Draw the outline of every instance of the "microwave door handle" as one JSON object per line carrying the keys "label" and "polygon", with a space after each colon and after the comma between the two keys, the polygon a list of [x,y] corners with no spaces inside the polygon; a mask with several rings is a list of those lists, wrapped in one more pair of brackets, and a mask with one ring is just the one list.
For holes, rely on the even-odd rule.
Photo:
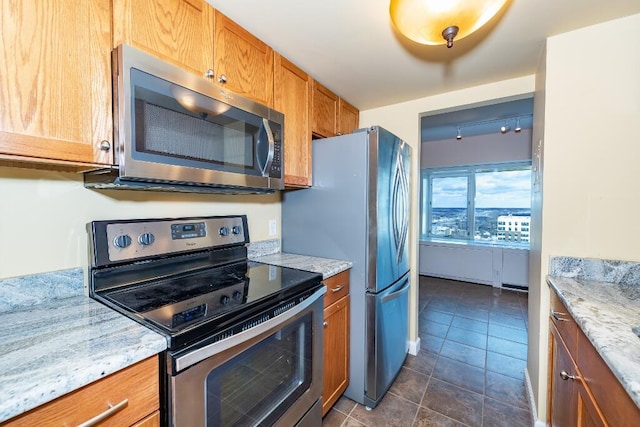
{"label": "microwave door handle", "polygon": [[262,120],[262,126],[263,126],[268,139],[269,147],[267,155],[266,161],[262,170],[262,176],[267,177],[269,176],[269,170],[273,161],[274,154],[275,150],[275,141],[268,121],[265,117]]}

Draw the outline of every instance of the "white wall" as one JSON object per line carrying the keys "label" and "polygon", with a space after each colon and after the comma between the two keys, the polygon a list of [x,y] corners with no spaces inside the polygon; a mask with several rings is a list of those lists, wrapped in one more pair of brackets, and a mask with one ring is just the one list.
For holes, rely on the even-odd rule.
{"label": "white wall", "polygon": [[460,243],[436,241],[421,241],[420,245],[419,260],[419,273],[425,275],[501,287],[511,285],[521,288],[528,288],[528,273],[529,253],[528,249],[510,248],[499,245],[489,245]]}
{"label": "white wall", "polygon": [[453,107],[479,103],[492,103],[496,100],[508,100],[522,97],[534,92],[534,75],[523,77],[442,94],[360,112],[360,127],[379,125],[394,133],[410,144],[413,149],[413,154],[411,166],[411,189],[412,193],[410,242],[411,258],[410,262],[412,287],[410,297],[410,340],[417,341],[418,288],[419,220],[419,193],[420,143],[420,115],[427,112],[432,112]]}
{"label": "white wall", "polygon": [[421,153],[421,167],[426,168],[433,168],[457,165],[472,165],[486,163],[495,163],[519,161],[527,161],[531,159],[531,129],[524,129],[518,133],[510,132],[504,135],[500,133],[465,137],[461,140],[457,140],[453,137],[446,140],[423,142]]}
{"label": "white wall", "polygon": [[[236,214],[247,214],[251,241],[257,241],[280,237],[280,195],[229,196],[126,191],[108,191],[100,192],[83,188],[81,174],[51,172],[4,167],[0,167],[0,278],[5,278],[70,268],[87,267],[88,257],[86,223],[95,220]],[[271,218],[277,220],[277,236],[268,236],[268,222]]]}
{"label": "white wall", "polygon": [[547,40],[546,75],[544,90],[543,163],[541,213],[540,262],[536,295],[539,301],[530,301],[530,307],[539,302],[539,316],[530,317],[530,347],[539,353],[529,352],[528,368],[534,387],[540,419],[546,419],[547,340],[549,291],[544,279],[547,273],[549,255],[640,261],[640,222],[637,217],[640,210],[640,144],[636,132],[640,111],[640,14],[627,17],[552,37]]}

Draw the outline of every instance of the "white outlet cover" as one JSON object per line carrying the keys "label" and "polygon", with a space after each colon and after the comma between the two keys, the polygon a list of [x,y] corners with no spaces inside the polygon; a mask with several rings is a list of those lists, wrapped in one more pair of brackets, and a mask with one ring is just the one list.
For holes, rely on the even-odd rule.
{"label": "white outlet cover", "polygon": [[277,224],[276,220],[272,219],[273,220],[269,220],[269,235],[271,236],[275,236],[277,233]]}

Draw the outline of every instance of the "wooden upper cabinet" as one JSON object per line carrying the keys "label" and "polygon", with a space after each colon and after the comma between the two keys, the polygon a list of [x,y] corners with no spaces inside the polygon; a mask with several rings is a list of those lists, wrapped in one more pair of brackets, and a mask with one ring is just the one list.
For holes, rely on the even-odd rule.
{"label": "wooden upper cabinet", "polygon": [[215,45],[214,50],[215,56],[214,60],[215,80],[231,91],[254,100],[269,107],[273,107],[274,55],[273,49],[221,13],[215,10]]}
{"label": "wooden upper cabinet", "polygon": [[171,62],[196,74],[204,76],[208,69],[214,69],[214,9],[204,0],[113,0],[113,48],[124,43],[148,52],[164,60]]}
{"label": "wooden upper cabinet", "polygon": [[111,150],[100,150],[101,140],[112,144],[111,82],[110,63],[111,39],[111,0],[90,0],[78,2],[43,2],[39,0],[7,0],[2,2],[0,20],[0,159],[66,165],[82,169],[87,164],[110,164],[114,160]]}
{"label": "wooden upper cabinet", "polygon": [[315,136],[322,137],[331,137],[337,135],[338,100],[338,96],[318,82],[312,79],[312,131]]}
{"label": "wooden upper cabinet", "polygon": [[359,128],[359,111],[353,106],[341,98],[339,99],[338,116],[338,135],[348,134]]}
{"label": "wooden upper cabinet", "polygon": [[275,53],[274,90],[274,108],[285,114],[284,143],[284,159],[285,185],[292,187],[308,187],[312,185],[311,137],[310,114],[311,90],[311,79],[308,74],[280,55]]}

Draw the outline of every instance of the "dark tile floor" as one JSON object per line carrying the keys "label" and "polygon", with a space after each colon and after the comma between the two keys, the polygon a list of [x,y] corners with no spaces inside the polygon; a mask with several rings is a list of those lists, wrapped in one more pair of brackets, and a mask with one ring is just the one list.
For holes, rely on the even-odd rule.
{"label": "dark tile floor", "polygon": [[419,306],[419,335],[421,339],[421,349],[417,356],[408,355],[403,368],[387,394],[375,409],[368,411],[361,405],[343,396],[323,419],[323,427],[389,426],[408,427],[445,426],[519,427],[532,425],[524,380],[527,352],[527,294],[480,285],[421,276]]}

